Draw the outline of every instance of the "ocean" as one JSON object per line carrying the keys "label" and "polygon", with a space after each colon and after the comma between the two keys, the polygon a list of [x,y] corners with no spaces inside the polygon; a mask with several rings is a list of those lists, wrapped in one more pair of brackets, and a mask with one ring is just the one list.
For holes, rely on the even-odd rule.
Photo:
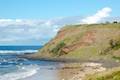
{"label": "ocean", "polygon": [[9,53],[13,54],[16,53],[14,54],[19,54],[20,52],[20,54],[24,53],[22,54],[27,53],[34,53],[38,51],[38,49],[39,49],[43,46],[0,46],[0,54],[5,54],[7,53],[11,54]]}
{"label": "ocean", "polygon": [[18,55],[27,54],[27,53],[31,54],[35,54],[42,46],[0,46],[0,80],[9,80],[7,79],[12,80],[58,80],[57,77],[56,73],[60,66],[59,67],[59,62],[41,61],[43,60],[29,60],[25,58],[19,58]]}

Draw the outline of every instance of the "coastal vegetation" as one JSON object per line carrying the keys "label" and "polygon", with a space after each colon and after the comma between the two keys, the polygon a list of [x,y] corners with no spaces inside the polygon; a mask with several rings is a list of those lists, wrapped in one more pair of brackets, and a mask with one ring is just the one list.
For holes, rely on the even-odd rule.
{"label": "coastal vegetation", "polygon": [[65,45],[66,44],[62,41],[56,45],[51,51],[53,54],[58,56],[62,55],[63,51],[62,53],[62,49]]}
{"label": "coastal vegetation", "polygon": [[[39,50],[39,52],[33,55],[32,56],[32,57],[37,58],[48,58],[48,60],[51,59],[77,59],[81,61],[81,60],[92,61],[99,61],[104,60],[102,61],[109,60],[107,61],[111,60],[117,62],[119,62],[120,60],[120,23],[119,23],[116,21],[112,22],[114,23],[109,23],[109,22],[102,24],[87,24],[67,25],[60,30],[55,37],[51,41],[46,44],[45,45],[42,49]],[[87,75],[84,80],[120,80],[120,68],[114,68],[108,70],[108,69],[104,72],[103,72],[92,74]]]}
{"label": "coastal vegetation", "polygon": [[34,55],[34,57],[40,58],[42,57],[59,58],[67,58],[78,59],[83,60],[81,59],[87,60],[91,60],[108,59],[115,59],[119,60],[120,54],[119,55],[120,49],[120,23],[116,22],[111,23],[97,24],[88,24],[78,25],[80,24],[74,25],[67,25],[60,30],[56,36],[41,49],[40,48],[39,52]]}
{"label": "coastal vegetation", "polygon": [[99,73],[91,75],[89,75],[83,80],[120,80],[120,68],[113,68],[113,69]]}

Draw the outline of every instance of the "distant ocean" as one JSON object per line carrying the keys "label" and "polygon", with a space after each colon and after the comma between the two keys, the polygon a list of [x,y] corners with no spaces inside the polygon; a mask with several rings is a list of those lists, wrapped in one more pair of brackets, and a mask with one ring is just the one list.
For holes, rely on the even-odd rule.
{"label": "distant ocean", "polygon": [[[15,54],[19,54],[20,55],[26,53],[26,54],[29,53],[33,54],[39,50],[42,46],[0,46],[0,80],[57,80],[56,77],[56,68],[59,67],[58,64],[58,62],[53,62],[38,60],[29,60],[25,58],[20,58]],[[49,70],[52,68],[54,70]]]}
{"label": "distant ocean", "polygon": [[38,49],[39,49],[43,46],[0,46],[0,54],[7,54],[7,53],[11,54],[9,53],[14,54],[19,54],[30,53],[34,53],[38,51]]}

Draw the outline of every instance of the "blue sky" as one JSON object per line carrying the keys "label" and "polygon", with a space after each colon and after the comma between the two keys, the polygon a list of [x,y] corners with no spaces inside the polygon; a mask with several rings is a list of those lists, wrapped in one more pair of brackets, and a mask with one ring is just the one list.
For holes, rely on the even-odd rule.
{"label": "blue sky", "polygon": [[119,21],[120,11],[120,7],[119,5],[120,1],[118,0],[0,0],[0,45],[43,45],[56,35],[57,31],[64,25],[69,24],[83,23],[90,24],[100,22],[107,20],[117,19],[116,18],[116,16]]}
{"label": "blue sky", "polygon": [[30,19],[45,19],[58,17],[75,16],[83,16],[90,15],[94,13],[98,10],[104,7],[110,7],[115,11],[110,14],[113,16],[119,16],[120,12],[120,5],[119,7],[120,0],[0,0],[0,18],[13,18],[17,19],[15,18]]}

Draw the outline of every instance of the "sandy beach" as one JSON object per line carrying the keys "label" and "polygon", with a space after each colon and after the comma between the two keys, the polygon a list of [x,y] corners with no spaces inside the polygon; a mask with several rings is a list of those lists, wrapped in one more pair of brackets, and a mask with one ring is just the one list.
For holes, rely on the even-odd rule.
{"label": "sandy beach", "polygon": [[103,67],[101,63],[87,62],[81,64],[79,63],[80,64],[77,63],[73,63],[65,64],[66,67],[63,67],[59,72],[60,79],[58,80],[83,80],[83,78],[87,75],[96,73],[101,72],[107,70],[105,67]]}
{"label": "sandy beach", "polygon": [[25,78],[19,79],[22,80],[38,80],[42,79],[47,80],[83,80],[85,76],[89,74],[93,74],[99,72],[105,71],[106,69],[107,68],[103,67],[101,63],[87,62],[83,63],[61,63],[60,66],[62,67],[58,68],[55,68],[48,66],[45,67],[37,66],[38,70],[37,69],[36,73],[31,76],[29,76]]}

